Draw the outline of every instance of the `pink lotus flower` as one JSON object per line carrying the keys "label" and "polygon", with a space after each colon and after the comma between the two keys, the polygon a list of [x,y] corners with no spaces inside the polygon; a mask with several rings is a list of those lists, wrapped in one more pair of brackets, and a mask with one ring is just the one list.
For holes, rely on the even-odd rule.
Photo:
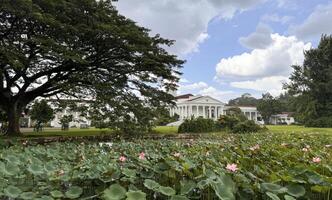
{"label": "pink lotus flower", "polygon": [[235,163],[231,164],[227,164],[226,169],[232,172],[236,172],[238,170],[237,165],[238,164],[233,164]]}
{"label": "pink lotus flower", "polygon": [[320,163],[321,162],[321,158],[317,157],[315,157],[311,160],[315,163]]}
{"label": "pink lotus flower", "polygon": [[180,157],[181,155],[181,154],[177,152],[177,153],[172,154],[175,156],[173,157]]}
{"label": "pink lotus flower", "polygon": [[145,153],[143,152],[142,151],[139,155],[139,159],[144,160],[145,158]]}
{"label": "pink lotus flower", "polygon": [[128,159],[124,156],[120,156],[119,160],[122,162],[124,162]]}
{"label": "pink lotus flower", "polygon": [[304,152],[308,152],[310,150],[307,148],[302,148],[303,153]]}
{"label": "pink lotus flower", "polygon": [[260,149],[260,148],[259,144],[254,145],[256,146],[250,147],[250,150],[253,151]]}

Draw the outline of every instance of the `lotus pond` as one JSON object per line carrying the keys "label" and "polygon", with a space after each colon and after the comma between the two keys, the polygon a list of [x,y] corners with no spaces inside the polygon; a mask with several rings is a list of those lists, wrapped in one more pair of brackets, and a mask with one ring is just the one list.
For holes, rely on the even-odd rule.
{"label": "lotus pond", "polygon": [[159,140],[126,140],[110,141],[101,143],[87,140],[83,142],[55,142],[42,145],[29,141],[1,147],[0,160],[0,199],[103,199],[109,200],[126,199],[130,200],[153,199],[223,199],[227,200],[236,199],[332,199],[332,138],[325,135],[302,133],[260,133],[258,134],[236,135],[227,134],[202,136],[186,140],[165,139]]}

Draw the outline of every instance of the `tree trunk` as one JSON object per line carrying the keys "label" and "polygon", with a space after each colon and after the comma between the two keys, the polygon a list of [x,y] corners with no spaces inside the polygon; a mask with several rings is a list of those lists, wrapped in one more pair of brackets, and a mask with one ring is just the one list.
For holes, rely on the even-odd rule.
{"label": "tree trunk", "polygon": [[10,109],[7,110],[8,122],[8,128],[6,134],[8,136],[22,136],[22,134],[20,131],[20,120],[22,109],[18,108],[17,105],[10,106]]}

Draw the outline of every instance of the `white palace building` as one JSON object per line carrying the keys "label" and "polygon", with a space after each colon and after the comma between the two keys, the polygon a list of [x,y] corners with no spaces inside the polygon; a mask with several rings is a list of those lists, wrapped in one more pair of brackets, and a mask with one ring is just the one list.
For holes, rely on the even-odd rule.
{"label": "white palace building", "polygon": [[[185,94],[187,95],[176,96],[176,106],[171,108],[170,109],[170,115],[173,116],[176,114],[179,116],[179,122],[192,117],[196,118],[199,117],[208,118],[212,119],[217,120],[220,115],[225,115],[228,108],[231,108],[228,106],[226,104],[216,99],[209,96],[200,96],[202,95],[195,96],[191,94]],[[244,106],[239,106],[239,107],[243,113],[247,118],[252,120],[257,121],[258,112],[256,107]]]}

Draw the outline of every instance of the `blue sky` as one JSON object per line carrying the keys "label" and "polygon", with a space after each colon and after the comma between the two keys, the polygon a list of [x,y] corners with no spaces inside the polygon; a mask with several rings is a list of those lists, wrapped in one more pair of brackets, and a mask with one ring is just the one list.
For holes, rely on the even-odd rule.
{"label": "blue sky", "polygon": [[120,0],[117,4],[120,13],[132,19],[141,25],[151,29],[151,34],[159,33],[164,37],[176,40],[176,44],[167,50],[188,61],[184,66],[178,93],[182,94],[187,93],[209,95],[226,102],[230,99],[247,92],[259,98],[262,93],[269,92],[274,95],[278,95],[282,90],[282,84],[287,81],[292,70],[290,66],[294,64],[303,64],[303,51],[317,46],[321,34],[332,34],[332,1],[324,0],[180,0]]}

